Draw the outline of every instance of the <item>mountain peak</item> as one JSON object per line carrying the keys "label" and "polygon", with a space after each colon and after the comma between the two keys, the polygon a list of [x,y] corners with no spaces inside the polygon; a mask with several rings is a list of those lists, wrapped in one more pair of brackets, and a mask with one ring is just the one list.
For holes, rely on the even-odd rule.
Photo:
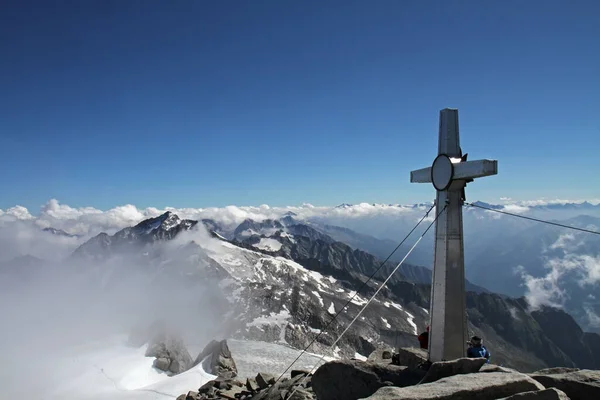
{"label": "mountain peak", "polygon": [[50,233],[54,235],[69,237],[77,237],[77,235],[74,235],[67,232],[61,229],[57,229],[52,227],[45,227],[47,228],[43,228],[42,231]]}
{"label": "mountain peak", "polygon": [[194,220],[180,219],[178,215],[170,211],[168,211],[158,216],[144,220],[133,227],[124,228],[111,236],[105,233],[102,233],[90,239],[75,250],[74,255],[80,254],[105,255],[110,253],[109,249],[113,248],[117,248],[141,246],[161,240],[172,240],[179,232],[190,230],[199,222]]}
{"label": "mountain peak", "polygon": [[181,221],[177,214],[170,211],[168,211],[157,217],[151,218],[144,220],[136,225],[134,229],[137,233],[144,234],[150,234],[151,232],[161,228],[166,231],[167,231],[178,225]]}

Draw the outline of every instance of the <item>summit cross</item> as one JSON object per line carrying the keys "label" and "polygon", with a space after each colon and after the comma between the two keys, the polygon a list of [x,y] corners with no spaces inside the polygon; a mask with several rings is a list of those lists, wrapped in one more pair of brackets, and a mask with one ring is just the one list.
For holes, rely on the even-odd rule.
{"label": "summit cross", "polygon": [[[463,156],[460,144],[458,122],[458,109],[447,109],[440,110],[438,154],[431,167],[411,171],[410,182],[415,183],[432,183],[437,192],[436,201],[436,213],[438,217],[435,228],[434,261],[430,305],[430,326],[428,350],[428,359],[432,362],[466,357],[466,345],[468,336],[466,310],[463,231],[462,208],[465,198],[465,185],[477,178],[497,174],[497,160],[467,161],[467,153]],[[439,214],[445,205],[445,211]]]}

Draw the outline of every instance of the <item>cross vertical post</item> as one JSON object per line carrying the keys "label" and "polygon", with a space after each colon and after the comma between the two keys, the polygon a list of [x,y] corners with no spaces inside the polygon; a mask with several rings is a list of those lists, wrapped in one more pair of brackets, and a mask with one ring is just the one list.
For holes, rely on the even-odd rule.
{"label": "cross vertical post", "polygon": [[461,150],[458,123],[458,110],[446,108],[440,111],[439,127],[438,155],[431,167],[411,171],[411,182],[422,183],[432,183],[437,192],[436,201],[436,212],[439,216],[436,222],[435,231],[434,259],[430,303],[429,360],[433,362],[460,358],[466,356],[466,344],[468,336],[466,310],[462,206],[464,201],[466,184],[476,178],[497,174],[497,161],[489,160],[467,161]]}

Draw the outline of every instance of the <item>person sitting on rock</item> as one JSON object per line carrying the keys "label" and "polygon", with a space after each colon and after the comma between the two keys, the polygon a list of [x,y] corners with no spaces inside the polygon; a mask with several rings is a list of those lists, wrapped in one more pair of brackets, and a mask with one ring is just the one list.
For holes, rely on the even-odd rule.
{"label": "person sitting on rock", "polygon": [[429,326],[427,326],[426,331],[422,333],[418,336],[418,340],[420,344],[420,348],[423,349],[428,349],[428,340],[429,330]]}
{"label": "person sitting on rock", "polygon": [[469,343],[469,347],[467,351],[467,357],[472,358],[486,358],[488,364],[491,356],[489,351],[483,346],[483,339],[477,336],[473,336]]}

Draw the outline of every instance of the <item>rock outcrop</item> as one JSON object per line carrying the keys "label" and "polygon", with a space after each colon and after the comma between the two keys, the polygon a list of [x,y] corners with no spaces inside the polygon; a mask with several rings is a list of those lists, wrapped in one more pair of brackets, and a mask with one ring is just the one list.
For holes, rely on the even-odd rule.
{"label": "rock outcrop", "polygon": [[204,370],[220,377],[229,379],[237,376],[237,368],[230,351],[226,340],[218,341],[214,340],[209,343],[197,357],[193,364],[195,366],[203,362]]}
{"label": "rock outcrop", "polygon": [[178,374],[186,371],[192,367],[192,358],[187,349],[181,337],[177,334],[169,329],[166,322],[162,320],[157,320],[149,325],[139,325],[133,328],[130,333],[127,342],[129,346],[140,347],[147,343],[147,348],[145,354],[146,357],[154,357],[153,367],[162,371],[174,374]]}
{"label": "rock outcrop", "polygon": [[378,348],[369,354],[366,361],[373,362],[383,364],[388,364],[392,362],[392,357],[394,352],[390,347],[383,347]]}
{"label": "rock outcrop", "polygon": [[462,358],[454,360],[433,363],[429,368],[424,378],[421,380],[421,384],[434,382],[446,377],[457,375],[474,373],[478,372],[487,360],[484,358]]}
{"label": "rock outcrop", "polygon": [[192,365],[192,358],[185,346],[182,339],[172,334],[163,334],[156,337],[149,344],[145,354],[148,357],[156,357],[153,366],[158,369],[175,374],[181,373],[189,369]]}
{"label": "rock outcrop", "polygon": [[351,400],[369,396],[374,393],[380,388],[386,386],[392,386],[403,387],[417,384],[425,374],[424,370],[408,368],[404,366],[389,365],[353,360],[355,361],[331,361],[318,368],[312,379],[313,389],[319,400]]}
{"label": "rock outcrop", "polygon": [[330,361],[320,366],[313,375],[304,370],[292,370],[288,377],[278,377],[265,373],[259,373],[255,377],[240,381],[231,376],[233,359],[225,341],[212,341],[198,356],[194,365],[203,362],[206,370],[221,376],[198,389],[179,396],[177,400],[351,400],[569,400],[595,399],[600,397],[600,371],[559,368],[540,370],[533,374],[525,374],[509,368],[486,363],[486,359],[473,359],[467,358],[431,363],[424,362],[422,349],[406,348],[392,355],[393,360],[411,365],[395,365],[390,362],[389,351],[382,347],[372,353],[367,361],[351,360]]}
{"label": "rock outcrop", "polygon": [[396,365],[406,366],[410,368],[415,369],[421,365],[427,362],[428,354],[426,350],[412,347],[406,348],[400,348],[397,353],[394,354],[392,358],[392,363]]}
{"label": "rock outcrop", "polygon": [[311,380],[312,376],[303,371],[293,371],[289,378],[282,378],[278,382],[274,376],[266,373],[258,373],[255,378],[248,378],[245,383],[232,379],[220,378],[208,382],[201,387],[196,391],[191,391],[186,394],[180,395],[176,400],[231,400],[235,399],[246,400],[279,400],[283,399],[296,400],[312,400],[317,398],[312,390]]}
{"label": "rock outcrop", "polygon": [[547,388],[555,388],[564,392],[572,400],[600,399],[600,371],[592,370],[573,370],[575,371],[544,374],[535,373],[529,375],[534,379]]}
{"label": "rock outcrop", "polygon": [[494,400],[520,393],[546,389],[541,384],[524,374],[516,373],[491,372],[483,374],[471,374],[457,375],[441,379],[435,382],[402,388],[396,387],[385,387],[380,389],[373,395],[365,398],[371,400],[390,400],[394,399],[413,400]]}

